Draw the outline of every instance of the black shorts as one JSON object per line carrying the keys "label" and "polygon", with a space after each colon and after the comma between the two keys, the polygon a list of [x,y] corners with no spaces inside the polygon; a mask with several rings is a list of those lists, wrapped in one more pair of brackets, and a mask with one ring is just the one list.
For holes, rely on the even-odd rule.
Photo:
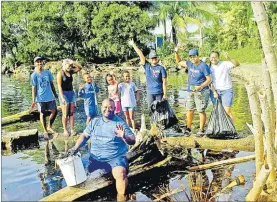
{"label": "black shorts", "polygon": [[37,102],[38,110],[40,113],[44,113],[45,111],[50,110],[57,109],[56,102],[57,101],[53,100],[48,102],[42,102],[38,103]]}

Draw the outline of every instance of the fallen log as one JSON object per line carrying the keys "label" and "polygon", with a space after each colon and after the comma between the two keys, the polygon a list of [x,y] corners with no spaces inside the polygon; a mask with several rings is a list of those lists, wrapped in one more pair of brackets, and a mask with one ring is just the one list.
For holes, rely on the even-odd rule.
{"label": "fallen log", "polygon": [[[180,160],[170,156],[163,156],[160,151],[156,144],[156,142],[153,137],[150,133],[145,131],[142,137],[142,141],[133,146],[129,151],[126,156],[129,162],[129,172],[128,177],[130,180],[135,179],[142,174],[158,169],[169,169],[176,165],[173,163],[176,161],[180,162]],[[84,182],[80,184],[73,187],[66,187],[40,200],[41,201],[72,201],[84,196],[88,194],[99,190],[100,189],[105,188],[114,183],[114,180],[109,176],[112,174],[103,176],[95,177],[90,177]],[[188,164],[187,160],[182,158],[182,170]],[[53,139],[53,146],[55,143],[55,139]]]}
{"label": "fallen log", "polygon": [[252,152],[256,150],[255,149],[254,145],[255,145],[253,136],[249,136],[245,138],[238,139],[224,140],[205,138],[200,138],[193,136],[189,136],[191,137],[170,137],[163,140],[166,142],[170,145],[175,146],[173,145],[178,145],[187,148],[211,149],[216,151],[229,150],[250,151]]}
{"label": "fallen log", "polygon": [[[41,114],[37,111],[38,110],[34,111],[27,110],[13,115],[12,115],[2,118],[1,125],[2,123],[2,127],[3,126],[14,123],[25,121],[35,120],[39,120],[39,115]],[[48,117],[50,114],[49,110],[46,114]],[[58,106],[58,111],[62,109],[60,108],[62,107]]]}
{"label": "fallen log", "polygon": [[25,130],[13,132],[9,132],[4,135],[2,133],[2,141],[1,139],[2,149],[5,150],[10,150],[14,152],[15,152],[18,150],[31,148],[36,147],[36,148],[39,147],[38,129],[32,129],[30,130]]}
{"label": "fallen log", "polygon": [[[102,177],[98,178],[89,178],[83,183],[79,185],[77,185],[73,187],[66,187],[58,191],[53,194],[42,199],[39,201],[72,201],[92,192],[108,186],[114,183],[114,179],[107,179],[107,177]],[[172,158],[168,157],[162,161],[150,166],[146,166],[138,169],[130,168],[130,173],[128,174],[128,178],[131,178],[141,173],[152,170],[152,169],[162,167],[166,165],[170,160]]]}
{"label": "fallen log", "polygon": [[201,170],[210,169],[215,167],[228,165],[233,164],[241,163],[253,160],[255,160],[255,155],[249,155],[251,156],[241,157],[233,159],[224,160],[207,164],[196,166],[188,167],[186,168],[190,171],[197,171]]}

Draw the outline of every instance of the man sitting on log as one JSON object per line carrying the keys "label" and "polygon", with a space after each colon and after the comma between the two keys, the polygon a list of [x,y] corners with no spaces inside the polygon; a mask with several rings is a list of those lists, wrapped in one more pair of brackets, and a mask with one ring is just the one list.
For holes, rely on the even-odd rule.
{"label": "man sitting on log", "polygon": [[[34,58],[35,69],[31,76],[32,94],[32,99],[31,110],[33,110],[37,102],[38,110],[40,113],[40,120],[42,124],[44,131],[44,138],[48,140],[48,132],[55,133],[52,129],[52,124],[53,124],[57,114],[57,108],[56,104],[55,97],[57,98],[57,95],[53,82],[54,79],[52,73],[48,70],[44,70],[43,67],[44,63],[42,57],[38,57]],[[51,113],[49,119],[49,124],[47,128],[46,126],[46,116],[45,112],[50,109]]]}
{"label": "man sitting on log", "polygon": [[111,172],[116,181],[117,196],[117,200],[120,201],[125,200],[125,195],[126,187],[128,183],[127,173],[128,167],[128,162],[125,156],[128,150],[128,145],[132,145],[135,144],[135,136],[126,123],[119,117],[114,114],[115,110],[115,102],[111,99],[105,99],[102,103],[101,109],[102,113],[102,116],[94,118],[89,124],[84,131],[84,133],[80,136],[72,150],[73,153],[76,153],[81,146],[85,145],[88,139],[91,138],[90,163],[88,170],[89,172],[93,172],[99,169],[103,169],[107,172]]}

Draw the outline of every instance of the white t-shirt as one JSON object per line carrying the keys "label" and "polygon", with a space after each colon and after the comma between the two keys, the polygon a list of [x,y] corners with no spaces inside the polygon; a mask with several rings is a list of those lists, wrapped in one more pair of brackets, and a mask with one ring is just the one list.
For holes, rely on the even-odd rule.
{"label": "white t-shirt", "polygon": [[229,61],[219,61],[217,65],[211,65],[211,68],[212,82],[216,90],[227,90],[232,88],[232,82],[230,74],[230,70],[235,66]]}
{"label": "white t-shirt", "polygon": [[135,92],[138,90],[135,84],[131,81],[128,83],[123,82],[118,85],[118,91],[120,92],[121,96],[121,103],[122,107],[136,107],[136,101]]}

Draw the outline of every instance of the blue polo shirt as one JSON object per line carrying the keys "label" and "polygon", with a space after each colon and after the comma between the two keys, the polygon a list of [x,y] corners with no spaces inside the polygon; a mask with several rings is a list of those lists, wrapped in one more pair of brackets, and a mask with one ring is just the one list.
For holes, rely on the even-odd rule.
{"label": "blue polo shirt", "polygon": [[[186,61],[186,64],[188,68],[188,91],[191,91],[191,87],[195,86],[199,86],[204,82],[206,81],[206,76],[210,75],[211,74],[210,69],[207,64],[201,61],[198,65],[194,65],[191,61]],[[207,86],[202,89],[208,89],[208,86]]]}
{"label": "blue polo shirt", "polygon": [[158,64],[155,66],[151,66],[151,64],[147,62],[147,63],[144,64],[144,67],[146,75],[147,88],[147,92],[151,94],[159,94],[163,93],[163,85],[162,78],[166,78],[168,76],[164,67]]}
{"label": "blue polo shirt", "polygon": [[123,141],[123,139],[116,136],[115,134],[117,124],[122,125],[125,131],[125,135],[127,136],[129,135],[133,135],[133,133],[125,122],[119,117],[115,115],[110,121],[106,122],[104,121],[102,116],[100,117],[95,118],[91,120],[89,124],[84,131],[91,139],[91,156],[99,161],[107,162],[118,157],[123,156],[127,153],[128,149],[128,148],[127,144]]}

